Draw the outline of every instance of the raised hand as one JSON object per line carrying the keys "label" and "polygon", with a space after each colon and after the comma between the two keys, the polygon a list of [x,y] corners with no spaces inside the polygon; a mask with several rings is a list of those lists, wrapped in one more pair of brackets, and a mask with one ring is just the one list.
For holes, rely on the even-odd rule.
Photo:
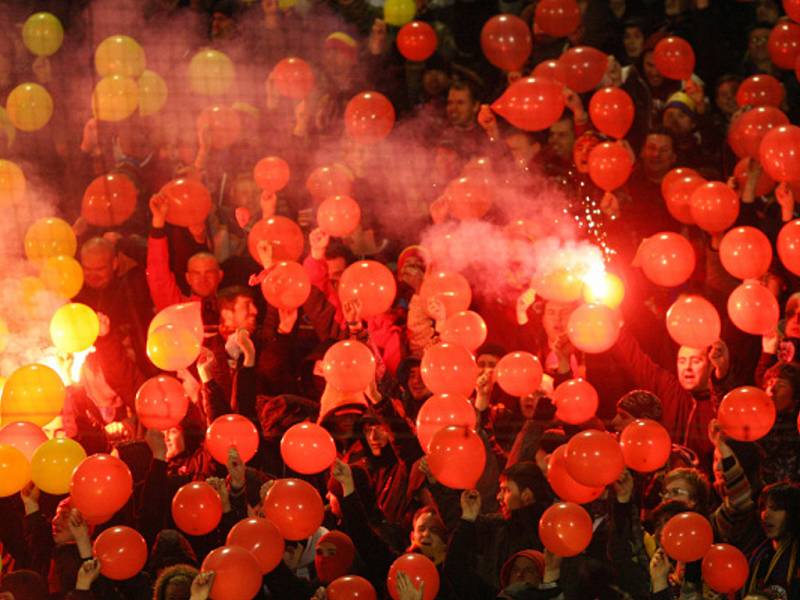
{"label": "raised hand", "polygon": [[208,600],[215,577],[215,571],[208,571],[206,572],[200,572],[193,580],[190,590],[190,600]]}
{"label": "raised hand", "polygon": [[100,560],[93,558],[84,561],[77,573],[76,586],[76,590],[88,591],[99,576],[100,572]]}
{"label": "raised hand", "polygon": [[149,205],[152,215],[152,221],[151,223],[153,228],[163,228],[166,223],[166,218],[169,207],[169,202],[167,197],[159,193],[157,193],[150,198]]}
{"label": "raised hand", "polygon": [[474,522],[480,514],[481,504],[481,498],[479,492],[473,489],[474,490],[464,490],[461,495],[460,499],[460,503],[462,511],[462,519],[467,521]]}

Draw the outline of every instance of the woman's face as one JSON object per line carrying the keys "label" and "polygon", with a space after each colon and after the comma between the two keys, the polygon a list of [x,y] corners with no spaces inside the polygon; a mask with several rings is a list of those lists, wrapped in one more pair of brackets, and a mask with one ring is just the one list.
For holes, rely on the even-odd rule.
{"label": "woman's face", "polygon": [[644,34],[639,27],[626,27],[624,31],[623,43],[624,45],[626,55],[632,59],[636,59],[640,57],[642,53],[644,44]]}
{"label": "woman's face", "polygon": [[778,412],[787,412],[794,408],[794,391],[791,382],[785,379],[775,377],[767,381],[765,386],[765,390],[773,402]]}

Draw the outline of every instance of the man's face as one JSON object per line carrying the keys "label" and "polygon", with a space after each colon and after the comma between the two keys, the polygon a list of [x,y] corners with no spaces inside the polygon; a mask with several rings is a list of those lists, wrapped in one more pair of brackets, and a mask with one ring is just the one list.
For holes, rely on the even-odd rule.
{"label": "man's face", "polygon": [[369,424],[364,426],[364,435],[371,454],[376,457],[381,456],[383,450],[390,441],[389,432],[385,425],[379,424]]}
{"label": "man's face", "polygon": [[415,521],[411,535],[411,546],[418,547],[428,558],[440,556],[447,549],[447,545],[440,535],[435,532],[437,528],[437,520],[435,516],[427,512],[420,515]]}
{"label": "man's face", "polygon": [[624,45],[626,55],[630,58],[638,58],[642,54],[644,42],[644,36],[642,31],[637,27],[626,27],[624,31],[623,43]]}
{"label": "man's face", "polygon": [[761,522],[767,539],[772,540],[780,540],[787,536],[787,511],[779,509],[769,500],[760,513]]}
{"label": "man's face", "polygon": [[697,507],[693,486],[685,479],[681,478],[677,478],[664,485],[661,494],[662,500],[676,500],[684,503],[688,508],[693,509]]}
{"label": "man's face", "polygon": [[471,126],[475,121],[479,108],[479,103],[472,96],[470,90],[466,89],[453,89],[451,88],[448,93],[446,113],[449,123],[454,126],[464,128]]}
{"label": "man's face", "polygon": [[572,311],[570,306],[562,303],[552,301],[548,301],[545,306],[542,322],[545,333],[550,341],[554,341],[562,335],[566,333],[568,320]]}
{"label": "man's face", "polygon": [[75,540],[69,528],[69,522],[71,511],[70,503],[60,503],[57,508],[56,513],[51,522],[51,526],[53,539],[56,544],[63,544]]}
{"label": "man's face", "polygon": [[342,257],[335,257],[337,258],[326,259],[328,271],[328,276],[332,286],[335,290],[338,289],[339,282],[344,271],[347,265],[345,259]]}
{"label": "man's face", "polygon": [[666,109],[663,115],[663,125],[670,133],[679,138],[685,137],[692,133],[695,126],[694,119],[683,110],[676,107],[671,107]]}
{"label": "man's face", "polygon": [[117,261],[113,253],[105,249],[98,248],[85,251],[81,253],[81,263],[83,270],[85,285],[93,289],[99,290],[107,288],[112,281],[114,277]]}
{"label": "man's face", "polygon": [[187,578],[181,577],[172,579],[166,584],[164,595],[165,600],[184,600],[190,597],[191,593],[191,580]]}
{"label": "man's face", "polygon": [[423,380],[421,374],[421,370],[420,366],[414,366],[409,370],[408,383],[408,388],[413,398],[419,400],[426,396],[430,393]]}
{"label": "man's face", "polygon": [[643,67],[646,80],[651,88],[656,88],[661,86],[664,81],[663,76],[658,71],[655,64],[653,51],[649,51],[644,55],[643,62]]}
{"label": "man's face", "polygon": [[510,519],[512,511],[523,507],[532,503],[533,499],[528,489],[521,493],[516,483],[502,476],[499,481],[499,490],[497,496],[497,500],[502,514],[505,519]]}
{"label": "man's face", "polygon": [[625,410],[617,406],[615,416],[613,419],[611,424],[613,429],[616,433],[621,433],[628,424],[635,420],[635,417]]}
{"label": "man's face", "polygon": [[787,312],[785,322],[785,336],[791,338],[800,338],[800,310],[795,309],[790,312]]}
{"label": "man's face", "polygon": [[646,173],[651,177],[657,178],[661,178],[672,168],[675,163],[676,159],[671,138],[665,135],[652,134],[647,137],[641,152],[642,163]]}
{"label": "man's face", "polygon": [[554,154],[563,160],[570,160],[572,157],[572,152],[575,139],[573,123],[571,119],[567,118],[558,121],[550,127],[548,135],[548,146]]}
{"label": "man's face", "polygon": [[223,324],[228,331],[237,331],[241,329],[246,329],[250,334],[254,332],[256,328],[256,321],[258,314],[257,308],[253,300],[247,296],[238,296],[236,299],[232,309],[223,309],[220,314]]}
{"label": "man's face", "polygon": [[770,30],[765,28],[758,28],[751,31],[748,38],[748,53],[751,60],[757,62],[769,60],[768,44],[767,46],[770,33]]}
{"label": "man's face", "polygon": [[684,389],[688,391],[702,391],[708,388],[709,382],[710,364],[705,350],[696,349],[683,346],[678,350],[677,363],[677,369],[679,382]]}
{"label": "man's face", "polygon": [[738,110],[738,105],[736,101],[736,93],[738,89],[738,83],[735,81],[729,81],[720,85],[717,90],[715,98],[715,102],[720,111],[724,114],[730,117],[732,115]]}
{"label": "man's face", "polygon": [[216,293],[219,284],[222,278],[223,274],[216,259],[212,257],[202,256],[190,258],[187,267],[186,279],[193,293],[202,298],[210,297]]}
{"label": "man's face", "polygon": [[520,398],[519,402],[520,408],[520,412],[523,418],[528,419],[533,419],[540,396],[537,392]]}
{"label": "man's face", "polygon": [[509,585],[520,583],[527,583],[533,585],[538,585],[541,581],[541,575],[535,563],[530,559],[523,556],[519,556],[513,561],[509,574]]}
{"label": "man's face", "polygon": [[791,382],[784,378],[772,377],[766,383],[765,390],[775,406],[778,412],[785,412],[791,410],[794,406],[794,390]]}

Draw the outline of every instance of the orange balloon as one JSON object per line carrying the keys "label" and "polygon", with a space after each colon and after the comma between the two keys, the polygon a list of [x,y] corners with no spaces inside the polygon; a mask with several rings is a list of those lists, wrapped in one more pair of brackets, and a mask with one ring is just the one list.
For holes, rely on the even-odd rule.
{"label": "orange balloon", "polygon": [[539,520],[539,536],[545,548],[557,556],[568,557],[579,554],[588,547],[592,537],[592,520],[588,513],[579,505],[569,502],[561,502],[553,505],[546,509]]}
{"label": "orange balloon", "polygon": [[570,269],[564,268],[556,268],[545,273],[541,278],[539,283],[535,288],[540,295],[548,300],[568,304],[576,301],[582,296],[584,288],[584,282],[582,276]]}
{"label": "orange balloon", "polygon": [[648,419],[637,419],[627,425],[623,430],[620,436],[620,446],[626,466],[636,471],[646,473],[656,471],[665,465],[670,456],[672,445],[670,436],[666,429],[658,422]]}
{"label": "orange balloon", "polygon": [[357,142],[363,144],[373,144],[387,137],[392,130],[395,120],[395,111],[391,102],[382,94],[372,91],[357,94],[349,101],[345,110],[345,129],[348,135]]}
{"label": "orange balloon", "polygon": [[297,261],[303,253],[305,240],[301,229],[294,221],[282,216],[274,216],[268,219],[263,219],[257,222],[248,235],[248,248],[252,257],[260,264],[257,247],[259,241],[264,240],[268,241],[272,244],[273,260],[280,261]]}
{"label": "orange balloon", "polygon": [[279,309],[288,310],[296,309],[305,303],[311,293],[311,285],[308,275],[303,266],[296,262],[287,261],[277,263],[261,283],[262,294],[269,304]]}
{"label": "orange balloon", "polygon": [[585,486],[574,480],[567,470],[566,461],[566,443],[557,448],[550,457],[547,470],[547,480],[556,495],[563,501],[584,504],[594,501],[604,492],[605,486],[595,487]]}
{"label": "orange balloon", "polygon": [[18,421],[5,424],[0,430],[0,444],[5,444],[13,447],[18,450],[31,462],[34,453],[39,446],[48,440],[47,436],[39,426],[33,423],[26,421]]}
{"label": "orange balloon", "polygon": [[228,534],[226,541],[227,546],[238,546],[252,553],[259,565],[262,574],[266,574],[272,571],[282,561],[285,543],[278,529],[268,520],[261,518],[248,518],[240,521],[232,527]]}
{"label": "orange balloon", "polygon": [[719,249],[720,259],[723,266],[731,275],[740,279],[756,279],[762,276],[770,267],[772,260],[772,245],[764,233],[754,227],[744,226],[732,229],[726,233],[721,242]]}
{"label": "orange balloon", "polygon": [[461,311],[447,317],[441,333],[442,340],[449,343],[458,344],[463,346],[472,352],[478,349],[485,341],[487,334],[487,328],[483,319],[478,313],[471,311]]}
{"label": "orange balloon", "polygon": [[250,551],[238,546],[222,546],[211,551],[203,561],[201,568],[203,572],[213,571],[215,575],[209,597],[215,600],[251,600],[260,592],[262,585],[262,572],[256,559]]}
{"label": "orange balloon", "polygon": [[81,215],[89,224],[104,227],[112,227],[124,223],[134,212],[137,200],[137,189],[127,176],[117,173],[112,173],[98,177],[91,182],[84,192],[81,209]]}
{"label": "orange balloon", "polygon": [[439,591],[440,583],[439,573],[433,562],[421,553],[407,553],[396,559],[392,564],[388,573],[386,587],[392,600],[401,600],[397,587],[397,576],[399,572],[406,573],[415,589],[419,589],[424,582],[424,592],[422,600],[435,600]]}
{"label": "orange balloon", "polygon": [[460,177],[450,182],[445,190],[444,195],[450,214],[458,220],[477,220],[486,215],[492,205],[491,191],[485,183],[469,177]]}
{"label": "orange balloon", "polygon": [[480,37],[481,47],[484,55],[491,64],[505,71],[520,71],[530,56],[532,48],[532,34],[528,25],[519,17],[509,14],[499,14],[488,19],[482,28]]}
{"label": "orange balloon", "polygon": [[664,526],[660,536],[661,546],[668,555],[675,560],[685,562],[693,562],[701,559],[710,548],[713,542],[713,531],[711,525],[703,515],[695,512],[684,512],[671,517]]}
{"label": "orange balloon", "polygon": [[601,353],[611,349],[618,339],[622,323],[618,312],[602,304],[584,304],[571,313],[568,322],[568,338],[575,348],[588,353]]}
{"label": "orange balloon", "polygon": [[478,372],[478,368],[471,353],[461,346],[445,343],[429,346],[424,352],[421,364],[421,375],[426,387],[435,394],[443,394],[447,393],[465,396],[470,396],[474,388]]}
{"label": "orange balloon", "polygon": [[345,393],[364,392],[375,378],[375,371],[376,367],[375,358],[370,349],[364,344],[356,340],[344,340],[336,343],[327,350],[323,358],[323,373],[327,383],[335,389]]}
{"label": "orange balloon", "polygon": [[198,300],[189,302],[174,304],[168,306],[157,313],[148,326],[148,337],[160,327],[169,324],[180,328],[189,330],[198,343],[202,345],[204,338],[204,328],[202,320],[202,303]]}
{"label": "orange balloon", "polygon": [[175,378],[164,375],[159,375],[144,382],[137,392],[135,400],[135,407],[137,415],[143,427],[163,431],[177,426],[185,416],[189,405],[189,399],[184,390],[182,383]]}
{"label": "orange balloon", "polygon": [[624,461],[622,452],[616,439],[611,435],[603,431],[589,429],[581,432],[571,438],[567,445],[566,454],[566,466],[571,477],[583,485],[594,487],[599,487],[609,485],[618,479],[624,468]]}
{"label": "orange balloon", "polygon": [[132,578],[142,570],[148,558],[147,544],[139,532],[129,527],[123,526],[118,526],[102,531],[95,540],[93,546],[93,553],[100,563],[100,571],[102,575],[110,579],[120,581]]}
{"label": "orange balloon", "polygon": [[201,345],[193,331],[185,326],[168,323],[155,329],[148,335],[146,352],[149,358],[154,365],[165,371],[177,371],[189,367],[199,356]]}
{"label": "orange balloon", "polygon": [[70,493],[72,500],[72,506],[80,511],[83,516],[89,519],[94,516],[96,522],[103,522],[96,519],[106,515],[110,518],[126,504],[131,495],[133,487],[132,475],[127,465],[120,459],[108,454],[95,454],[88,457],[78,465],[72,475],[70,486]]}
{"label": "orange balloon", "polygon": [[705,349],[719,339],[721,330],[721,323],[719,315],[715,307],[703,297],[695,295],[684,295],[674,302],[668,311],[666,317],[667,331],[674,341],[680,345],[698,349]]}
{"label": "orange balloon", "polygon": [[763,285],[755,281],[743,283],[733,290],[728,299],[727,307],[729,316],[734,325],[743,331],[752,335],[767,335],[775,331],[780,314],[779,305],[774,295]]}
{"label": "orange balloon", "polygon": [[631,151],[625,146],[618,142],[604,142],[593,147],[589,154],[589,173],[593,182],[604,191],[610,192],[624,185],[633,169],[634,157]]}
{"label": "orange balloon", "polygon": [[369,581],[362,577],[353,575],[346,575],[336,579],[329,584],[326,589],[326,596],[328,600],[376,600],[377,596],[373,586]]}
{"label": "orange balloon", "polygon": [[601,304],[607,306],[612,309],[618,308],[625,296],[625,289],[623,281],[613,273],[608,272],[604,272],[602,277],[589,279],[585,280],[582,294],[584,302],[588,304]]}
{"label": "orange balloon", "polygon": [[242,461],[246,463],[257,453],[259,442],[259,436],[255,425],[247,418],[238,414],[227,414],[216,418],[207,428],[205,441],[206,447],[213,458],[223,465],[227,463],[229,448],[235,447]]}
{"label": "orange balloon", "polygon": [[334,237],[346,237],[355,231],[360,224],[361,216],[361,211],[357,202],[352,198],[348,196],[333,196],[324,200],[319,206],[317,212],[317,221],[320,228],[325,232]]}
{"label": "orange balloon", "polygon": [[565,70],[567,87],[577,93],[582,94],[595,88],[600,84],[608,67],[608,56],[595,48],[587,46],[575,46],[564,52],[559,59]]}
{"label": "orange balloon", "polygon": [[347,267],[341,276],[338,288],[338,296],[342,305],[357,299],[361,300],[361,317],[368,318],[382,314],[390,309],[394,301],[396,293],[396,284],[394,276],[390,270],[383,264],[372,260],[363,260],[354,263]]}
{"label": "orange balloon", "polygon": [[618,87],[607,87],[594,92],[589,104],[589,112],[592,122],[600,132],[617,139],[624,138],[632,125],[635,111],[633,102],[628,93]]}
{"label": "orange balloon", "polygon": [[688,280],[695,268],[695,253],[689,241],[684,237],[678,234],[669,232],[663,232],[646,239],[642,244],[639,250],[639,256],[644,274],[653,283],[666,287],[673,287],[683,284]]}
{"label": "orange balloon", "polygon": [[737,547],[727,544],[713,544],[704,556],[701,565],[702,579],[710,588],[722,594],[730,594],[739,590],[745,585],[749,575],[749,567],[747,558]]}
{"label": "orange balloon", "polygon": [[352,184],[352,177],[344,166],[337,165],[319,167],[311,172],[306,182],[307,189],[316,202],[320,202],[326,198],[331,196],[342,195],[346,196],[351,194]]}
{"label": "orange balloon", "polygon": [[508,395],[520,397],[528,396],[536,391],[541,383],[543,372],[542,367],[537,357],[527,352],[515,352],[504,355],[498,362],[495,368],[495,376],[498,384]]}
{"label": "orange balloon", "polygon": [[446,317],[468,309],[472,299],[472,295],[470,286],[466,279],[460,274],[455,272],[437,271],[426,275],[421,286],[419,293],[424,306],[427,306],[429,300],[435,298],[439,300],[444,304]]}
{"label": "orange balloon", "polygon": [[564,381],[555,388],[552,398],[556,408],[556,418],[565,423],[578,425],[584,423],[595,416],[599,403],[599,399],[596,389],[588,382],[580,378]]}
{"label": "orange balloon", "polygon": [[464,396],[445,394],[435,394],[427,399],[421,406],[417,415],[416,422],[417,437],[423,450],[427,452],[434,434],[446,427],[451,425],[474,429],[476,425],[476,417],[475,410],[470,401]]}
{"label": "orange balloon", "polygon": [[734,224],[739,214],[739,199],[737,193],[724,182],[712,181],[703,184],[696,188],[690,198],[690,213],[695,223],[702,229],[712,234],[724,231]]}
{"label": "orange balloon", "polygon": [[706,180],[700,175],[695,173],[686,175],[672,180],[667,185],[662,180],[662,194],[668,210],[673,218],[681,223],[690,225],[695,223],[691,210],[690,202],[692,195],[696,189],[705,184]]}
{"label": "orange balloon", "polygon": [[263,506],[265,517],[277,527],[284,539],[289,540],[304,540],[310,537],[321,525],[324,517],[324,509],[322,501],[316,489],[308,483],[299,479],[286,478],[276,480],[270,488],[264,499]]}
{"label": "orange balloon", "polygon": [[197,180],[186,178],[179,178],[168,183],[158,192],[168,198],[167,222],[177,226],[188,227],[202,224],[210,213],[212,206],[211,197],[206,187]]}
{"label": "orange balloon", "polygon": [[288,184],[290,177],[290,169],[288,163],[280,157],[274,156],[270,156],[262,159],[254,166],[254,180],[259,188],[269,193],[274,193],[280,191]]}
{"label": "orange balloon", "polygon": [[204,535],[214,530],[220,522],[222,515],[222,502],[220,496],[212,486],[205,482],[200,481],[187,484],[178,489],[172,499],[171,512],[176,527],[185,533],[195,536]]}
{"label": "orange balloon", "polygon": [[280,445],[280,453],[286,466],[298,473],[305,474],[311,474],[320,473],[328,469],[333,463],[336,458],[337,451],[333,438],[327,430],[316,424],[304,422],[293,425],[283,434]]}
{"label": "orange balloon", "polygon": [[561,117],[564,107],[563,83],[550,78],[537,76],[520,79],[511,84],[500,97],[491,106],[492,111],[501,116],[514,126],[525,131],[540,131],[548,128]]}
{"label": "orange balloon", "polygon": [[313,71],[306,61],[295,57],[287,57],[278,62],[270,74],[269,79],[273,81],[278,92],[282,95],[290,99],[301,100],[307,97],[315,87],[315,77]]}
{"label": "orange balloon", "polygon": [[201,112],[197,119],[197,131],[201,132],[207,129],[210,135],[210,139],[212,148],[219,150],[227,148],[231,146],[239,140],[242,126],[240,117],[238,111],[231,107],[222,105],[216,105],[206,108]]}
{"label": "orange balloon", "polygon": [[743,386],[734,389],[725,395],[718,409],[717,416],[721,429],[727,436],[739,441],[748,442],[756,441],[766,435],[771,430],[776,418],[776,406],[765,391],[753,386]]}
{"label": "orange balloon", "polygon": [[779,233],[777,240],[777,249],[780,260],[786,268],[788,270],[796,275],[800,275],[800,219],[795,219],[785,224]]}

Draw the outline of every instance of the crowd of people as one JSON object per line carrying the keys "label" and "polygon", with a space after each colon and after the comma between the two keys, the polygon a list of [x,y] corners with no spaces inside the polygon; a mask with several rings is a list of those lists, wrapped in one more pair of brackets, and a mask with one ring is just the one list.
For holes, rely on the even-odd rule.
{"label": "crowd of people", "polygon": [[[800,271],[781,249],[778,234],[794,220],[800,170],[775,181],[763,155],[740,147],[800,118],[800,83],[777,53],[800,48],[797,2],[769,0],[538,0],[261,0],[106,2],[4,2],[0,81],[4,97],[25,81],[41,84],[52,98],[52,117],[35,131],[20,127],[11,106],[1,116],[0,156],[21,167],[28,184],[23,199],[2,197],[4,282],[38,273],[39,263],[22,259],[25,229],[40,217],[59,217],[72,225],[82,274],[82,287],[63,301],[85,304],[98,315],[99,334],[79,373],[68,385],[56,435],[77,441],[87,454],[114,454],[130,468],[134,490],[121,510],[99,522],[80,513],[71,495],[46,493],[33,482],[0,500],[1,599],[236,599],[245,597],[204,562],[241,520],[268,515],[269,495],[287,478],[306,480],[325,502],[324,518],[307,539],[287,539],[280,560],[266,571],[254,597],[293,600],[391,597],[396,600],[744,598],[750,600],[800,599]],[[100,40],[119,33],[137,40],[168,91],[159,108],[107,118],[91,58]],[[445,391],[469,390],[470,434],[480,440],[485,464],[470,489],[458,489],[435,466],[419,414],[443,378]],[[605,431],[616,440],[632,425],[655,421],[670,435],[669,456],[649,470],[627,465],[600,486],[579,481],[563,467],[571,440]],[[592,350],[577,339],[572,315],[586,305],[558,261],[571,255],[588,256],[625,286],[611,310],[618,323],[609,347]],[[202,345],[188,367],[165,373],[151,346],[151,320],[165,308],[200,303]],[[703,516],[718,543],[746,557],[721,576],[700,557],[679,561],[661,536],[674,517]],[[678,210],[664,181],[681,177],[694,188],[714,180],[735,196],[735,213],[720,230],[702,226],[700,208]],[[178,378],[189,401],[180,422],[159,430],[143,425],[136,394],[147,380],[163,374]],[[118,525],[138,530],[150,551],[142,571],[124,580],[105,575],[94,539]],[[299,423],[317,423],[335,440],[336,458],[321,472],[303,475],[285,463],[284,433]],[[467,309],[480,316],[473,370],[432,374],[430,349],[453,344],[453,318]],[[175,521],[175,493],[191,482],[207,482],[219,496],[224,514],[199,536]],[[744,388],[767,396],[775,418],[757,440],[740,435],[719,410],[723,398]],[[685,277],[662,285],[645,267],[644,244],[664,233],[687,240],[695,257]],[[346,339],[368,346],[376,366],[363,390],[333,385],[326,352]],[[381,312],[341,293],[351,264],[387,266],[396,291]],[[543,115],[554,101],[564,109],[542,128],[502,106],[535,71],[535,79],[558,78],[560,94],[534,109]],[[590,540],[574,552],[558,552],[542,519],[563,502],[581,504],[591,523]],[[731,272],[723,235],[739,226],[762,233],[770,249],[763,271],[742,277]],[[243,416],[258,432],[258,447],[248,459],[232,446],[225,460],[212,458],[205,432],[226,414]],[[126,178],[135,188],[134,204],[102,223],[83,196],[90,182],[108,175]],[[743,327],[729,300],[742,281],[765,291],[782,314],[766,331]],[[713,340],[704,335],[709,321],[689,320],[683,339],[704,339],[702,347],[677,343],[666,313],[688,295],[705,299],[719,317]],[[64,44],[50,55],[30,53],[21,25],[36,10],[49,10],[63,24]],[[534,390],[519,397],[498,382],[498,361],[515,352],[530,353],[542,368]],[[235,79],[218,90],[186,74],[191,58],[208,48],[225,54],[235,68]],[[555,389],[580,378],[597,390],[597,408],[581,423],[564,416]],[[631,102],[630,124],[614,136],[594,107],[596,91],[620,89]],[[693,73],[681,79],[665,77],[656,48],[674,35],[694,50]],[[605,187],[595,171],[592,151],[605,145],[623,148],[631,164],[620,186]],[[501,68],[521,39],[503,31],[494,45],[481,31],[501,15],[523,22],[532,44],[513,68]],[[434,31],[435,48],[424,60],[411,60],[398,32],[412,18]],[[331,195],[355,199],[359,216],[343,236],[317,211]],[[267,285],[286,260],[302,264],[301,274],[279,280],[278,286],[307,286],[299,302],[276,303]],[[427,557],[438,572],[437,588],[408,571],[387,577],[394,562],[408,553]],[[302,94],[275,74],[277,64],[290,56],[308,66],[312,81]],[[389,100],[394,114],[379,111],[354,124],[350,101],[367,90]],[[3,305],[4,343],[32,325],[19,306]],[[198,208],[191,188],[181,201],[167,190],[176,180],[206,190],[209,206]],[[558,62],[577,48],[602,53],[601,73],[591,64]],[[545,12],[568,16],[575,9],[571,31],[553,36]],[[369,582],[357,591],[336,591],[335,581],[354,574]],[[442,272],[469,285],[424,290]],[[766,109],[784,121],[752,121],[746,131],[736,123]],[[759,249],[747,246],[732,262],[748,266]],[[371,126],[389,118],[389,129],[371,140]],[[562,524],[560,540],[575,540],[575,524]],[[751,309],[757,321],[772,305],[765,300]],[[588,79],[590,88],[571,90],[566,83]],[[775,42],[779,30],[794,38],[784,47]],[[276,219],[289,226],[263,233]]]}

